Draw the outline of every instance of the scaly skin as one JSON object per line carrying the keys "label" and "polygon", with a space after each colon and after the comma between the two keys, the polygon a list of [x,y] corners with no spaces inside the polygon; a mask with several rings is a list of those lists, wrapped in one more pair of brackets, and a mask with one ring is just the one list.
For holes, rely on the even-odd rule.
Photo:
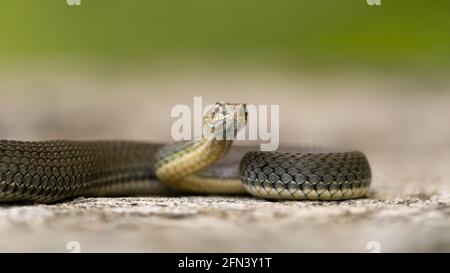
{"label": "scaly skin", "polygon": [[23,201],[28,201],[40,203],[50,203],[79,196],[129,195],[136,191],[146,192],[153,188],[158,191],[157,185],[139,183],[153,177],[153,158],[156,151],[162,145],[120,141],[68,141],[64,140],[33,142],[0,140],[0,202]]}

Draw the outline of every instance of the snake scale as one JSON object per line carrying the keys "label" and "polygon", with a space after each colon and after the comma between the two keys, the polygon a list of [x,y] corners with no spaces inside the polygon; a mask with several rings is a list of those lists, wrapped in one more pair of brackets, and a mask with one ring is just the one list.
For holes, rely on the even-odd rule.
{"label": "snake scale", "polygon": [[[125,196],[155,194],[190,193],[197,194],[238,194],[249,193],[255,196],[269,199],[318,200],[340,200],[365,197],[371,181],[371,170],[366,156],[361,152],[354,150],[347,150],[301,147],[283,147],[275,152],[263,152],[252,147],[232,146],[233,140],[205,137],[198,140],[187,141],[166,145],[129,141],[77,141],[63,140],[41,141],[22,141],[0,140],[0,202],[19,202],[52,203],[81,196]],[[222,125],[220,135],[231,132],[235,135],[247,121],[247,111],[229,113],[229,104],[217,103],[213,110],[205,118],[205,123],[216,129],[218,124]]]}

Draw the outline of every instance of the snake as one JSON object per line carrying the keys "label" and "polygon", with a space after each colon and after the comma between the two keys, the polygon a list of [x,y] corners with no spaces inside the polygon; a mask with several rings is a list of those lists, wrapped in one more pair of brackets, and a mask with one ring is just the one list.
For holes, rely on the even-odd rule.
{"label": "snake", "polygon": [[341,148],[298,146],[282,147],[275,151],[260,151],[257,146],[233,145],[233,137],[247,124],[248,114],[245,104],[240,104],[219,102],[204,116],[205,134],[197,139],[164,144],[125,140],[56,140],[38,141],[0,140],[0,203],[26,202],[50,204],[81,197],[98,197],[164,195],[250,195],[269,200],[317,200],[324,201],[353,199],[367,196],[372,177],[370,165],[365,154],[357,150]]}

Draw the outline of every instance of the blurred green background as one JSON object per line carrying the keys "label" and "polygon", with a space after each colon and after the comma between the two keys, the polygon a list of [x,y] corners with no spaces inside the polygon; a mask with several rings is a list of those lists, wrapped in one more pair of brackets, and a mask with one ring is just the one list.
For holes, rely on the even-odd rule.
{"label": "blurred green background", "polygon": [[213,60],[235,63],[255,63],[259,65],[276,65],[305,70],[396,71],[416,73],[432,73],[446,71],[450,68],[450,0],[381,0],[381,6],[369,6],[365,0],[257,0],[81,0],[81,6],[69,6],[65,0],[1,0],[0,5],[0,60],[3,65],[44,60],[77,60],[151,63],[163,60],[198,62]]}

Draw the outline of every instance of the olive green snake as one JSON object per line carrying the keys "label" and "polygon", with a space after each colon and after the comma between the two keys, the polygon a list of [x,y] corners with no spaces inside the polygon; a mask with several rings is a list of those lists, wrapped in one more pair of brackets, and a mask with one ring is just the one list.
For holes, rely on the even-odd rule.
{"label": "olive green snake", "polygon": [[[199,139],[171,144],[158,144],[130,141],[74,141],[70,140],[26,141],[0,140],[0,202],[19,202],[52,203],[83,196],[123,196],[173,194],[249,194],[266,199],[314,200],[341,200],[365,197],[371,182],[371,169],[366,157],[361,151],[340,149],[300,147],[283,147],[273,152],[259,151],[256,147],[232,146],[233,140],[203,137]],[[213,111],[205,117],[205,123],[215,126],[219,124],[223,125],[220,134],[231,132],[235,135],[246,123],[247,113],[228,113],[227,104],[218,103]],[[241,121],[243,125],[237,126],[229,121]]]}

